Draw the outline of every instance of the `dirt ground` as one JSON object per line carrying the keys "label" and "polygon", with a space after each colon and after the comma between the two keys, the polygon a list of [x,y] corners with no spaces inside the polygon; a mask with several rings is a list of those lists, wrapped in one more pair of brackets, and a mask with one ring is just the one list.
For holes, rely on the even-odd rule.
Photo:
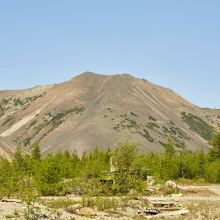
{"label": "dirt ground", "polygon": [[[166,215],[162,216],[158,215],[149,217],[152,219],[166,219],[195,220],[193,219],[201,220],[205,220],[220,219],[220,185],[212,185],[208,186],[190,186],[184,187],[188,190],[183,190],[182,192],[183,196],[175,197],[175,195],[171,196],[170,198],[174,199],[180,203],[182,205],[183,209],[186,209],[190,211],[187,215],[167,216]],[[166,197],[162,196],[162,197],[153,196],[148,198],[152,201],[167,201],[168,197]]]}
{"label": "dirt ground", "polygon": [[[196,219],[200,220],[205,219],[203,220],[210,219],[220,219],[220,185],[215,185],[211,186],[191,186],[183,187],[179,192],[179,194],[174,194],[166,196],[162,195],[159,191],[152,195],[146,197],[142,197],[139,199],[146,199],[151,202],[154,203],[172,202],[173,201],[177,203],[181,207],[183,212],[179,211],[173,212],[166,212],[156,215],[145,216],[144,219],[170,219],[191,220]],[[69,196],[69,199],[76,201],[80,203],[82,199],[81,197]],[[190,211],[186,214],[184,211],[186,210]],[[131,219],[142,219],[137,217]],[[108,219],[106,216],[102,219]],[[60,199],[59,197],[55,198],[52,199]],[[43,199],[49,199],[48,197]],[[116,217],[111,219],[117,219]]]}
{"label": "dirt ground", "polygon": [[[171,210],[162,212],[156,215],[140,215],[132,216],[134,209],[133,210],[129,207],[121,208],[121,215],[115,214],[113,209],[111,213],[104,209],[102,212],[89,208],[85,208],[87,212],[90,209],[94,215],[80,215],[76,213],[67,212],[67,209],[57,206],[57,204],[61,204],[66,202],[74,204],[78,204],[82,203],[83,197],[71,195],[58,197],[42,197],[38,205],[38,215],[35,215],[36,219],[70,219],[68,220],[77,219],[94,219],[111,220],[116,219],[120,220],[141,219],[164,219],[168,220],[172,219],[179,220],[209,220],[220,219],[220,185],[215,185],[211,186],[188,186],[185,188],[180,190],[178,194],[173,194],[165,196],[159,190],[151,195],[137,198],[141,201],[146,200],[150,205],[154,204],[153,209],[163,208],[160,204],[167,203],[175,203],[178,210],[173,211]],[[0,201],[0,219],[26,219],[27,215],[27,206],[16,200],[8,201],[6,202]],[[100,217],[96,215],[100,213]],[[159,206],[154,205],[159,204]],[[131,214],[128,212],[131,211]]]}

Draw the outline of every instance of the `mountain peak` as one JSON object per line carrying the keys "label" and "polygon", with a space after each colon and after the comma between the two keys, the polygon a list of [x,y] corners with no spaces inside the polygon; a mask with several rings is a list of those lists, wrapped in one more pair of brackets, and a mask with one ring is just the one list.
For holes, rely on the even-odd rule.
{"label": "mountain peak", "polygon": [[97,144],[102,149],[113,146],[115,142],[123,138],[124,133],[129,129],[134,140],[140,141],[141,145],[144,150],[160,150],[164,148],[168,137],[172,137],[174,145],[179,149],[184,148],[189,150],[193,150],[198,146],[202,146],[208,150],[210,140],[214,134],[219,128],[220,120],[217,114],[199,108],[186,100],[171,90],[153,84],[144,79],[138,79],[128,74],[108,75],[103,75],[90,72],[85,72],[63,83],[45,87],[37,87],[23,91],[19,90],[11,91],[2,91],[0,94],[0,132],[1,136],[27,147],[38,141],[44,154],[57,151],[59,149],[73,151],[75,148],[80,154],[85,149],[91,152]]}

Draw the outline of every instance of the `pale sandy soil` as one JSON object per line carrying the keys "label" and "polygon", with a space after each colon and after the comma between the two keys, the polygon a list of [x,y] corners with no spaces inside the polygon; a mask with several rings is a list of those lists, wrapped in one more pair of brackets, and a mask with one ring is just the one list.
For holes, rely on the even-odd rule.
{"label": "pale sandy soil", "polygon": [[[183,194],[183,196],[156,196],[142,197],[143,199],[147,199],[151,202],[155,202],[174,201],[178,203],[182,208],[182,212],[166,212],[153,216],[144,216],[145,219],[167,219],[191,220],[195,219],[199,220],[214,219],[220,219],[220,186],[214,185],[216,186],[196,186],[188,187],[188,192]],[[57,209],[49,208],[41,204],[36,203],[35,206],[35,215],[36,219],[65,219],[69,220],[76,219],[80,220],[91,219],[113,220],[114,219],[126,220],[135,219],[144,219],[142,218],[138,218],[138,216],[134,218],[129,217],[129,215],[125,216],[117,216],[117,217],[105,215],[103,216],[96,216],[91,218],[91,216],[81,216],[69,213],[64,209]],[[0,202],[0,219],[4,220],[5,219],[25,219],[25,216],[27,216],[27,204],[21,203],[17,200],[13,201],[9,202]],[[70,196],[56,197],[41,197],[45,201],[62,199],[64,200],[68,199],[80,203],[83,197],[71,195]],[[185,210],[189,210],[187,214],[183,214]]]}

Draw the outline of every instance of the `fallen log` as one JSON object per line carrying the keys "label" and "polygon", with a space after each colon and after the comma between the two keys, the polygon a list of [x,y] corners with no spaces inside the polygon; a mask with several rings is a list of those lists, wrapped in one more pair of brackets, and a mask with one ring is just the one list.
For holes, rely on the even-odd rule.
{"label": "fallen log", "polygon": [[165,206],[165,205],[174,206],[178,204],[178,202],[170,202],[162,201],[160,202],[151,202],[153,205],[158,206],[158,205]]}
{"label": "fallen log", "polygon": [[170,207],[168,208],[159,208],[160,211],[177,211],[182,209],[179,207]]}
{"label": "fallen log", "polygon": [[156,208],[149,208],[144,211],[147,215],[156,215],[160,213],[161,213],[160,209]]}
{"label": "fallen log", "polygon": [[1,199],[1,202],[10,202],[21,203],[21,200],[17,199]]}

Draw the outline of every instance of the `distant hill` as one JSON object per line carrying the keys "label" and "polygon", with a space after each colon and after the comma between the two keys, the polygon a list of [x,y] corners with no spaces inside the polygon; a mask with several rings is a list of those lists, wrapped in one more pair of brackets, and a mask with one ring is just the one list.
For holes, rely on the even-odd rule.
{"label": "distant hill", "polygon": [[130,129],[132,133],[132,139],[139,141],[144,151],[151,150],[162,150],[170,135],[177,149],[185,148],[188,150],[195,150],[198,146],[202,146],[206,151],[209,147],[209,142],[212,138],[215,132],[218,132],[220,128],[220,110],[201,109],[189,102],[171,90],[160,86],[155,85],[144,79],[139,79],[127,74],[106,76],[88,72],[86,72],[68,81],[56,85],[42,86],[38,86],[30,89],[20,90],[9,90],[0,92],[0,135],[18,144],[24,145],[28,148],[38,140],[43,153],[55,152],[59,149],[72,151],[76,149],[80,155],[84,149],[91,152],[97,144],[100,149],[106,149],[113,146],[116,141],[122,140],[125,132]]}

